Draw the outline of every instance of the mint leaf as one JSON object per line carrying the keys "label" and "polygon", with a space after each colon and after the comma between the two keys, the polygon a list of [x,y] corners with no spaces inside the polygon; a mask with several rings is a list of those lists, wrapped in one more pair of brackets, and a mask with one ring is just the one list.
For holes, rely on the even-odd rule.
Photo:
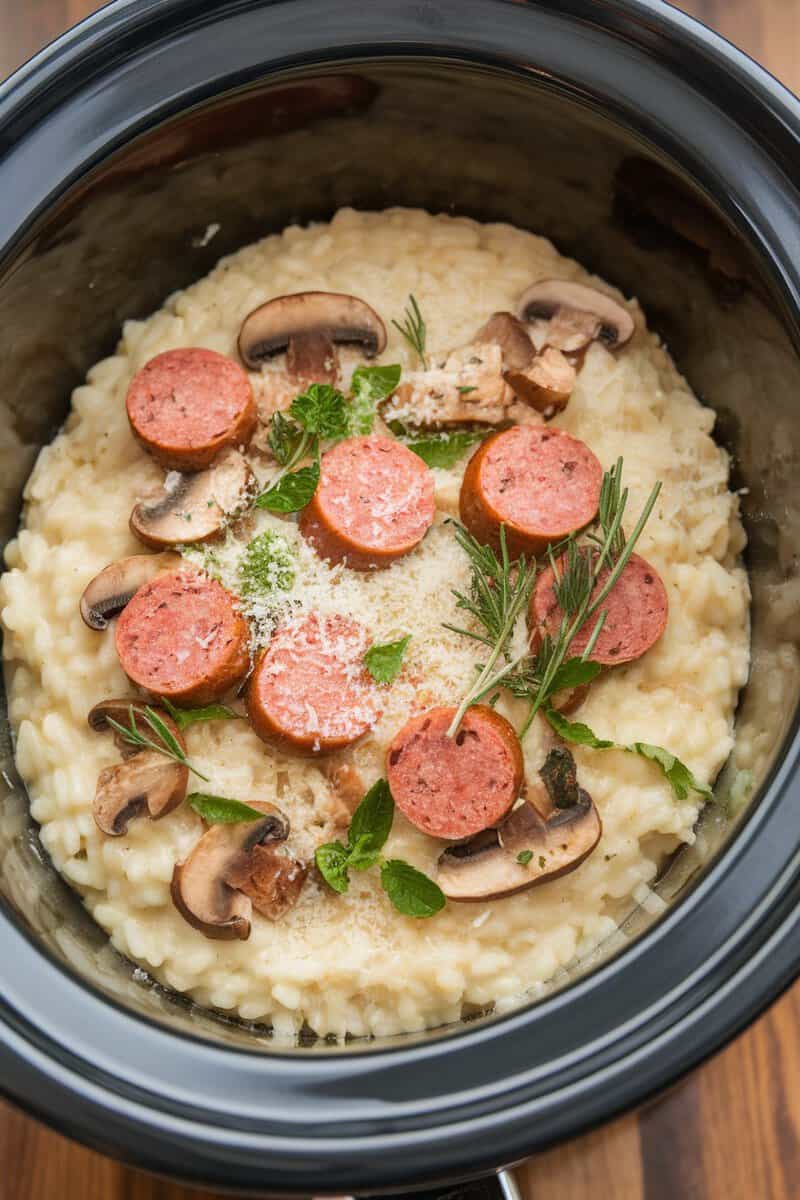
{"label": "mint leaf", "polygon": [[289,590],[293,585],[295,576],[293,555],[288,542],[282,535],[273,530],[266,530],[258,535],[249,542],[240,561],[238,570],[244,596],[266,595],[276,592]]}
{"label": "mint leaf", "polygon": [[416,454],[431,468],[448,469],[455,465],[468,449],[477,442],[482,440],[485,434],[481,432],[459,431],[407,443],[407,448]]}
{"label": "mint leaf", "polygon": [[530,850],[523,850],[517,855],[516,860],[518,864],[525,866],[529,864],[533,857],[533,852]]}
{"label": "mint leaf", "polygon": [[596,749],[607,749],[615,747],[615,742],[598,738],[588,726],[581,722],[571,722],[549,706],[542,709],[546,718],[556,733],[567,741],[581,745],[586,745]]}
{"label": "mint leaf", "polygon": [[688,767],[669,751],[656,745],[640,742],[635,743],[621,748],[655,762],[660,768],[672,787],[675,796],[680,800],[686,799],[691,789],[707,797],[711,797],[713,793],[709,786],[698,781]]}
{"label": "mint leaf", "polygon": [[197,722],[232,719],[243,719],[235,711],[223,704],[213,704],[202,707],[186,709],[179,708],[172,704],[165,696],[160,702],[167,710],[172,719],[181,731]]}
{"label": "mint leaf", "polygon": [[315,462],[311,465],[285,475],[274,485],[256,499],[255,508],[264,508],[276,512],[295,512],[306,506],[312,498],[319,482],[320,472],[319,462]]}
{"label": "mint leaf", "polygon": [[391,830],[394,813],[394,802],[386,779],[379,779],[367,792],[355,811],[351,820],[348,836],[348,844],[353,853],[360,846],[362,853],[366,850],[377,855],[385,843]]}
{"label": "mint leaf", "polygon": [[272,416],[268,438],[268,444],[274,456],[280,465],[287,466],[298,451],[304,439],[303,429],[293,421],[289,420],[282,411],[277,411]]}
{"label": "mint leaf", "polygon": [[379,850],[371,847],[372,839],[370,834],[366,833],[359,837],[352,846],[348,848],[348,855],[346,864],[347,868],[362,871],[372,867],[379,859]]}
{"label": "mint leaf", "polygon": [[353,374],[351,384],[352,397],[347,412],[349,436],[367,435],[372,432],[376,405],[391,394],[397,387],[401,374],[401,365],[395,364],[386,366],[358,367]]}
{"label": "mint leaf", "polygon": [[345,396],[339,391],[328,384],[315,383],[310,385],[307,391],[295,397],[288,411],[302,425],[307,432],[315,434],[322,439],[339,438],[347,435],[347,417]]}
{"label": "mint leaf", "polygon": [[364,654],[364,663],[368,671],[376,682],[383,683],[391,683],[400,672],[405,651],[410,640],[410,635],[396,641],[383,644],[375,644]]}
{"label": "mint leaf", "polygon": [[417,918],[427,918],[441,910],[445,904],[445,896],[435,882],[403,860],[391,859],[382,864],[381,871],[381,884],[394,907],[404,915]]}
{"label": "mint leaf", "polygon": [[316,865],[325,880],[333,890],[341,894],[346,893],[350,884],[347,871],[349,852],[339,840],[319,846],[316,850],[315,855]]}
{"label": "mint leaf", "polygon": [[550,691],[550,695],[565,689],[571,689],[593,681],[603,668],[596,662],[575,657],[564,661],[554,675]]}
{"label": "mint leaf", "polygon": [[228,824],[244,822],[250,822],[264,818],[264,813],[246,804],[236,800],[213,795],[196,792],[190,794],[187,798],[189,805],[207,822],[213,824]]}

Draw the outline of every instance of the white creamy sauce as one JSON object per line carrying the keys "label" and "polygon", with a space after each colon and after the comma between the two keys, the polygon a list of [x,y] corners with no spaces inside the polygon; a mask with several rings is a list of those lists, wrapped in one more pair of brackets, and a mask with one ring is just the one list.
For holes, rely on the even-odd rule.
{"label": "white creamy sauce", "polygon": [[[534,280],[554,276],[607,288],[540,238],[513,228],[404,210],[375,214],[341,210],[330,224],[291,228],[222,260],[208,277],[172,297],[149,320],[127,322],[116,355],[97,364],[73,395],[73,411],[62,433],[42,451],[27,485],[24,526],[6,553],[9,569],[0,582],[11,719],[17,732],[17,760],[49,855],[118,948],[158,979],[206,1004],[273,1025],[278,1035],[292,1037],[305,1021],[320,1034],[393,1034],[457,1020],[466,1006],[509,1006],[597,946],[637,900],[655,905],[649,886],[667,854],[692,838],[700,797],[678,801],[656,767],[629,754],[576,749],[581,783],[592,794],[604,824],[601,843],[580,868],[556,882],[483,906],[452,904],[429,921],[402,917],[390,906],[375,871],[353,874],[349,894],[340,897],[309,877],[297,906],[276,924],[256,915],[248,942],[210,941],[180,918],[169,897],[171,874],[204,831],[200,817],[185,805],[157,823],[135,820],[124,838],[107,838],[94,826],[92,803],[98,771],[119,759],[110,737],[89,731],[85,717],[97,700],[130,692],[110,633],[94,633],[82,623],[77,604],[87,581],[112,559],[143,552],[127,526],[135,499],[162,484],[163,474],[130,435],[123,399],[132,376],[154,355],[174,347],[203,346],[235,358],[240,322],[254,306],[276,295],[315,288],[357,294],[383,315],[390,338],[381,362],[418,366],[393,325],[413,291],[426,321],[431,359],[441,362],[497,310],[513,310],[520,293]],[[670,619],[660,643],[638,662],[602,675],[579,714],[602,738],[665,744],[702,780],[712,780],[731,750],[733,711],[748,668],[748,584],[738,559],[744,543],[736,496],[728,489],[728,458],[710,437],[715,415],[700,405],[632,301],[634,340],[616,355],[592,344],[567,409],[553,423],[585,440],[607,469],[623,454],[632,515],[637,515],[656,479],[664,488],[638,548],[660,571],[669,595]],[[450,589],[467,585],[466,561],[444,519],[457,513],[459,484],[470,450],[452,471],[435,470],[437,520],[416,551],[385,570],[362,574],[322,562],[298,534],[295,521],[259,510],[251,535],[272,528],[286,537],[296,559],[293,589],[247,602],[258,642],[274,628],[276,595],[292,614],[313,610],[357,618],[377,644],[412,635],[401,676],[384,691],[381,715],[352,757],[367,785],[380,775],[386,744],[410,715],[434,704],[457,703],[473,678],[476,644],[444,629],[441,622],[464,623]],[[303,859],[327,836],[335,806],[323,764],[275,756],[241,720],[192,725],[186,734],[190,757],[209,778],[204,790],[246,801],[273,801],[292,821],[288,851]],[[386,851],[433,875],[442,846],[397,816]],[[196,555],[234,589],[244,542],[230,531],[224,543]],[[529,772],[539,766],[541,732],[534,725],[524,747]],[[523,712],[510,700],[499,708],[519,725]],[[269,473],[253,460],[261,483]]]}

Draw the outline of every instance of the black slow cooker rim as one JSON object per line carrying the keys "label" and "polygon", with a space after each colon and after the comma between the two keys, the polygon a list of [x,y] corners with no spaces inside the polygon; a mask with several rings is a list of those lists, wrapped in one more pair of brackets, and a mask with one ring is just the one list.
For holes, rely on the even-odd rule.
{"label": "black slow cooker rim", "polygon": [[[532,1008],[436,1040],[375,1051],[307,1057],[278,1051],[256,1056],[147,1024],[59,965],[21,928],[7,906],[0,914],[0,961],[10,965],[0,987],[0,1085],[11,1098],[71,1135],[153,1169],[226,1186],[305,1191],[362,1191],[458,1176],[505,1163],[626,1108],[677,1077],[740,1030],[797,975],[800,815],[795,777],[799,748],[796,726],[747,826],[684,899],[635,945],[569,989]],[[504,46],[507,69],[526,70],[520,48],[544,28],[575,21],[646,49],[690,87],[737,95],[748,136],[760,135],[752,154],[769,157],[777,175],[797,152],[800,105],[762,69],[690,18],[654,0],[517,4],[504,0],[440,0],[422,5],[336,0],[337,22],[365,29],[357,53],[409,55],[497,64]],[[9,158],[58,112],[66,113],[89,83],[178,34],[190,13],[195,31],[216,12],[218,23],[267,7],[272,16],[303,10],[303,39],[276,20],[270,27],[270,54],[261,56],[261,74],[301,61],[327,0],[244,1],[233,6],[214,0],[117,0],[44,51],[0,89],[0,148]],[[26,194],[22,175],[0,223],[0,262],[12,254],[44,207],[84,170],[139,130],[203,95],[182,76],[169,99],[145,112],[128,110],[118,95],[117,121],[95,143],[66,152],[50,190]],[[796,332],[800,279],[789,253],[754,230],[752,210],[738,215],[771,267]],[[533,1043],[567,1014],[573,1042],[583,1042],[580,1057],[554,1040],[552,1061],[534,1062]],[[339,45],[320,19],[316,62],[351,57],[344,33]],[[800,229],[796,192],[784,183],[791,207],[772,234]],[[693,951],[678,957],[696,965],[686,978],[672,972],[678,944]],[[457,8],[459,37],[450,34]],[[731,928],[721,941],[723,913]]]}

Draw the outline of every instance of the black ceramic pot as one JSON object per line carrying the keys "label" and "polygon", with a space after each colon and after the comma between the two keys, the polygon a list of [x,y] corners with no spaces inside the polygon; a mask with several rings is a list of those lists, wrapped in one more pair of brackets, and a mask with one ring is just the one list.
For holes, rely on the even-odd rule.
{"label": "black ceramic pot", "polygon": [[[338,206],[420,205],[534,228],[640,300],[699,394],[719,412],[718,435],[730,446],[749,530],[755,660],[739,716],[736,761],[726,770],[691,851],[678,856],[659,885],[665,911],[633,914],[620,938],[537,1003],[460,1027],[377,1045],[279,1047],[266,1034],[196,1010],[148,984],[113,952],[41,855],[13,769],[7,720],[0,718],[7,788],[0,804],[0,1087],[11,1099],[75,1138],[165,1174],[247,1192],[362,1192],[462,1179],[507,1164],[635,1104],[710,1054],[760,1012],[798,973],[800,886],[795,573],[798,551],[800,232],[800,106],[769,76],[710,32],[656,0],[282,0],[117,0],[30,62],[0,90],[0,390],[3,457],[0,514],[6,535],[16,527],[22,482],[35,452],[64,417],[70,391],[91,363],[112,349],[122,320],[154,310],[168,292],[205,273],[219,255],[289,222],[328,217]],[[210,245],[201,236],[212,223],[221,227]]]}

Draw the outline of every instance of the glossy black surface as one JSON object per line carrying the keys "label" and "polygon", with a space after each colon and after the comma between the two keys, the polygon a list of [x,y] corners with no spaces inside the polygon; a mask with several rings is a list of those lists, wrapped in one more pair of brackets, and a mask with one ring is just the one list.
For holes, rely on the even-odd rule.
{"label": "glossy black surface", "polygon": [[[758,660],[740,715],[740,739],[756,762],[762,797],[734,839],[713,811],[703,827],[709,870],[663,886],[682,900],[623,953],[539,1004],[500,1018],[387,1045],[282,1049],[255,1032],[204,1017],[132,978],[64,888],[37,860],[21,799],[6,799],[0,812],[0,887],[9,902],[0,918],[0,1088],[73,1136],[162,1172],[242,1190],[365,1191],[462,1176],[508,1162],[606,1117],[666,1084],[732,1035],[797,974],[800,820],[794,727],[798,685],[789,661],[797,634],[791,586],[800,535],[794,480],[800,455],[798,343],[800,196],[789,178],[798,161],[799,106],[774,81],[712,35],[659,2],[518,4],[505,0],[217,2],[129,0],[111,5],[28,66],[0,91],[0,395],[22,447],[5,476],[1,519],[10,533],[31,454],[63,417],[71,388],[95,359],[112,349],[121,321],[157,308],[166,292],[203,274],[221,253],[292,221],[328,216],[339,205],[415,204],[533,227],[641,300],[698,392],[716,408],[746,496]],[[197,244],[212,222],[222,227],[208,247]]]}

